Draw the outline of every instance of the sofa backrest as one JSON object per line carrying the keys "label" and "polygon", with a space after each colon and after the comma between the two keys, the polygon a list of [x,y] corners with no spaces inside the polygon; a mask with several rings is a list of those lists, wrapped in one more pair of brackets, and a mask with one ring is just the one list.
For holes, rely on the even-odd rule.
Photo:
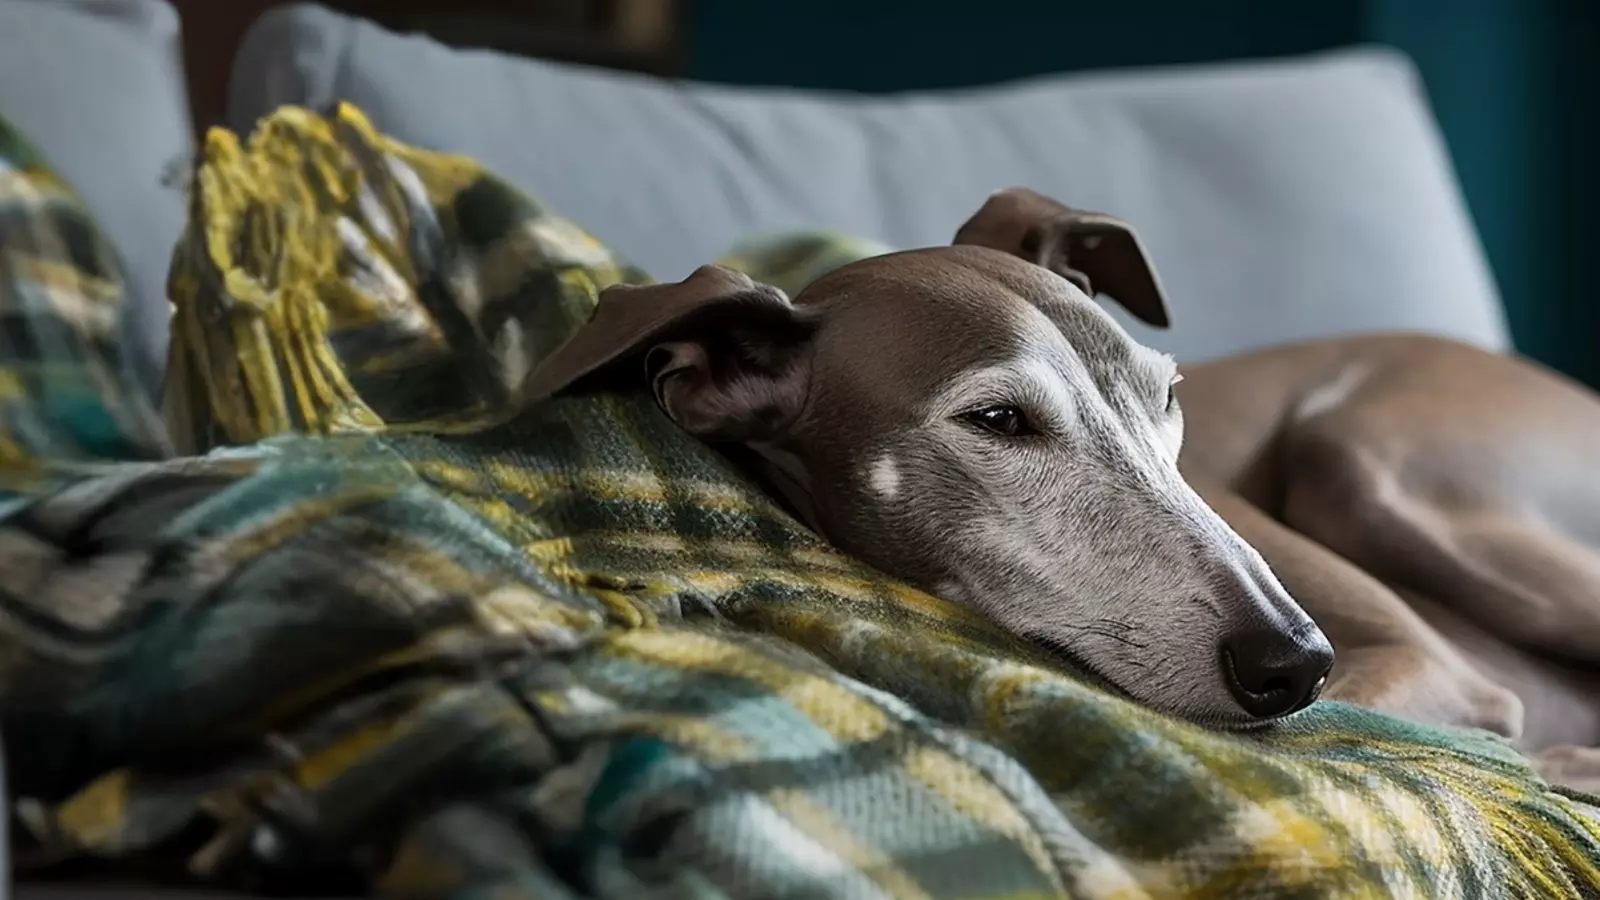
{"label": "sofa backrest", "polygon": [[1390,50],[1360,49],[1287,61],[1056,77],[978,90],[876,97],[679,83],[475,51],[452,50],[423,37],[402,36],[312,5],[269,12],[246,38],[231,82],[230,122],[241,129],[279,104],[357,103],[384,129],[409,142],[471,154],[588,228],[660,278],[679,278],[753,232],[831,227],[905,247],[943,243],[995,188],[1018,183],[1133,221],[1151,249],[1175,304],[1174,330],[1155,333],[1118,314],[1138,337],[1190,361],[1288,340],[1374,330],[1423,330],[1502,349],[1509,343],[1497,294],[1442,143],[1410,63]]}

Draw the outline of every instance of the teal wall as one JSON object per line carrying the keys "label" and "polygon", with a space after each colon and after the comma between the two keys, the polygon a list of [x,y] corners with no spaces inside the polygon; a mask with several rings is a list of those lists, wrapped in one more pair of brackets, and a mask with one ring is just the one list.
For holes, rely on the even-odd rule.
{"label": "teal wall", "polygon": [[1041,0],[691,0],[691,74],[700,79],[745,84],[774,84],[877,92],[980,84],[1049,72],[1285,55],[1359,43],[1387,43],[1412,55],[1422,73],[1500,287],[1519,350],[1600,387],[1600,304],[1588,301],[1589,209],[1600,208],[1600,178],[1596,174],[1600,104],[1600,0],[1124,0],[1095,3]]}

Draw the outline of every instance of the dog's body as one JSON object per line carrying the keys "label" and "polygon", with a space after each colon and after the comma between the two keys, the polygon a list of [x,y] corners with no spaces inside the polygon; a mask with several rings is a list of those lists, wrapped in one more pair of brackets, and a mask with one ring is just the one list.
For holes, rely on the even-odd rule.
{"label": "dog's body", "polygon": [[1210,504],[1264,555],[1281,581],[1331,638],[1341,657],[1327,695],[1428,722],[1489,727],[1532,751],[1600,744],[1600,399],[1575,384],[1516,359],[1434,338],[1396,335],[1349,338],[1286,346],[1188,368],[1179,392],[1189,420],[1181,468]]}
{"label": "dog's body", "polygon": [[730,270],[706,266],[679,284],[608,289],[589,324],[532,372],[524,389],[530,403],[640,361],[662,409],[689,432],[707,441],[740,445],[797,514],[843,549],[946,598],[969,604],[1140,702],[1202,723],[1237,728],[1292,712],[1318,697],[1334,658],[1324,628],[1343,654],[1331,686],[1336,697],[1431,722],[1491,727],[1544,751],[1551,770],[1575,783],[1599,774],[1600,706],[1588,666],[1600,658],[1600,504],[1584,475],[1600,456],[1600,401],[1558,379],[1506,358],[1424,338],[1366,338],[1284,348],[1190,369],[1182,389],[1172,360],[1139,345],[1089,298],[1096,287],[1156,326],[1167,324],[1165,296],[1131,228],[1113,218],[1071,210],[1029,191],[1000,191],[957,233],[956,246],[892,254],[846,265],[789,298]]}

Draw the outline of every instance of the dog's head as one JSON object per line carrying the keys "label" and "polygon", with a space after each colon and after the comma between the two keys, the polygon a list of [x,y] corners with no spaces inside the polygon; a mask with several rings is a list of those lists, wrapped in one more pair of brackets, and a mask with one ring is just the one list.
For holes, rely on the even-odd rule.
{"label": "dog's head", "polygon": [[1177,463],[1183,432],[1174,361],[1137,343],[1090,296],[1100,290],[1152,325],[1168,324],[1164,293],[1131,227],[1108,216],[1073,211],[1027,190],[1000,191],[958,232],[954,246],[891,254],[844,266],[808,286],[792,304],[782,293],[725,268],[703,267],[681,283],[606,290],[590,323],[530,375],[527,398],[534,403],[618,363],[639,363],[665,413],[700,439],[748,447],[800,515],[838,546],[876,567],[981,611],[1015,633],[1036,641],[1149,706],[1209,724],[1239,727],[1292,712],[1313,701],[1332,662],[1332,648],[1262,561],[1182,480]]}

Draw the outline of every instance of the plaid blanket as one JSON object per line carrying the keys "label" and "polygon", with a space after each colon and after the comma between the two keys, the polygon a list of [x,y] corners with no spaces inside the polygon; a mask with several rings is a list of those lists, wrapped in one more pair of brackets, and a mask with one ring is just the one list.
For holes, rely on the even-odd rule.
{"label": "plaid blanket", "polygon": [[[95,327],[117,292],[90,228],[57,184],[0,166],[0,410],[0,699],[25,871],[89,859],[261,889],[370,891],[394,897],[716,898],[1600,897],[1600,828],[1590,799],[1549,789],[1503,743],[1478,733],[1435,731],[1329,702],[1252,735],[1221,735],[1160,716],[1089,687],[978,617],[864,568],[795,523],[715,453],[678,432],[642,393],[563,398],[529,411],[510,402],[520,376],[582,321],[605,285],[646,277],[469,160],[404,147],[347,107],[328,117],[285,108],[247,141],[212,132],[193,176],[191,224],[173,258],[174,337],[163,429],[102,375],[114,350]],[[769,242],[741,255],[746,265],[801,271]]]}

